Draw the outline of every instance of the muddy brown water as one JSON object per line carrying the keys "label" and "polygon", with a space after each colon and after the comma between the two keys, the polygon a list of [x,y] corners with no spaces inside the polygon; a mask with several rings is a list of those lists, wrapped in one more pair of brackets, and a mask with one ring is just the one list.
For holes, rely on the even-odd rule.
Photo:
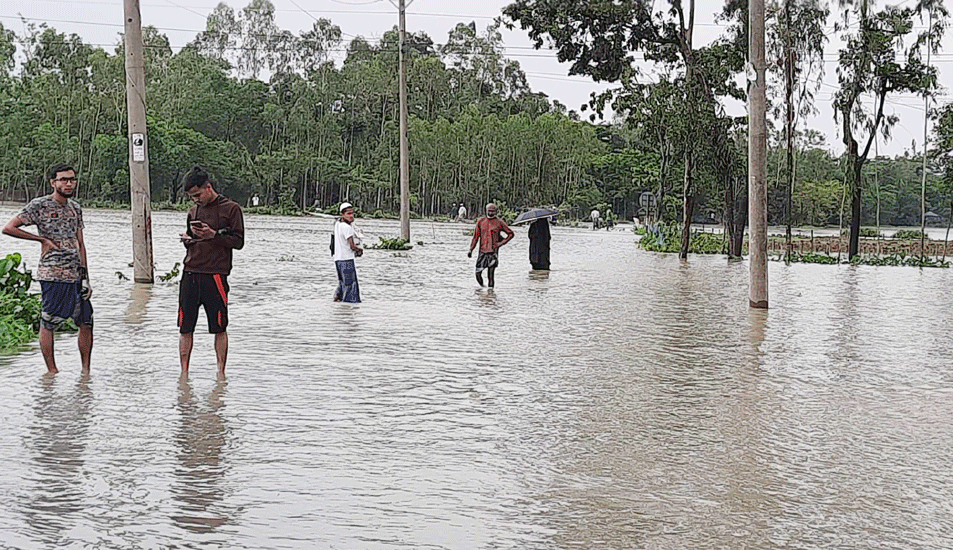
{"label": "muddy brown water", "polygon": [[[0,360],[0,548],[248,548],[432,549],[747,548],[868,548],[943,549],[953,547],[953,429],[951,271],[902,268],[770,264],[772,310],[754,313],[747,308],[747,266],[717,257],[693,257],[688,261],[638,250],[631,232],[554,228],[551,274],[529,272],[525,227],[503,251],[494,293],[475,287],[464,224],[414,223],[413,237],[426,243],[406,253],[370,251],[357,263],[364,303],[354,306],[331,303],[336,277],[327,252],[330,220],[249,216],[246,249],[237,253],[231,284],[231,347],[227,382],[215,381],[212,341],[200,319],[190,380],[179,383],[175,283],[142,288],[116,277],[116,270],[131,276],[128,213],[88,211],[86,232],[95,294],[96,342],[92,376],[80,376],[74,335],[57,336],[58,377],[46,379],[36,345]],[[165,273],[184,255],[176,239],[184,214],[154,214],[157,273]],[[360,220],[368,240],[397,235],[397,223]],[[2,236],[0,254],[20,250],[34,267],[39,248]]]}

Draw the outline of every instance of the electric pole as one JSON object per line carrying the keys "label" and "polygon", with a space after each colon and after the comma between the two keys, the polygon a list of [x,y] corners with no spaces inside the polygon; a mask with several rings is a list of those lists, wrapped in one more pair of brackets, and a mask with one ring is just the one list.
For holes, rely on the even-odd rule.
{"label": "electric pole", "polygon": [[[926,211],[925,202],[925,191],[928,165],[927,161],[929,148],[928,135],[928,127],[930,110],[930,93],[929,91],[924,94],[924,125],[923,132],[924,138],[923,143],[924,147],[923,152],[921,189],[921,245],[920,249],[921,255],[921,267],[923,266],[925,258],[925,215]],[[932,47],[932,22],[933,18],[932,5],[929,10],[928,38],[926,63],[928,70],[930,67],[930,58]]]}
{"label": "electric pole", "polygon": [[410,241],[410,194],[409,171],[408,120],[406,81],[406,0],[398,0],[397,7],[399,11],[399,50],[398,54],[399,90],[399,155],[400,199],[400,237],[405,240]]}
{"label": "electric pole", "polygon": [[765,7],[764,0],[749,0],[749,61],[747,69],[749,84],[748,120],[749,128],[748,154],[749,174],[749,256],[750,276],[749,304],[751,308],[768,309],[767,234],[766,144],[766,74],[765,51]]}
{"label": "electric pole", "polygon": [[144,67],[140,9],[139,0],[124,0],[125,29],[124,40],[125,48],[126,94],[128,115],[129,164],[132,218],[133,226],[134,281],[138,283],[154,283],[151,223],[151,205],[146,120]]}

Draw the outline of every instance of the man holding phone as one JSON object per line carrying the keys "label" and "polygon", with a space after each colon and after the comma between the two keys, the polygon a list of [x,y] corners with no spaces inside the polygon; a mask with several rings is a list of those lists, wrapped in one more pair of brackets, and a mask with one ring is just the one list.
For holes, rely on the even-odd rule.
{"label": "man holding phone", "polygon": [[180,333],[180,359],[182,375],[187,375],[193,343],[193,336],[200,306],[204,307],[208,323],[209,332],[215,335],[215,346],[219,376],[224,376],[228,346],[227,328],[228,322],[227,308],[229,287],[226,279],[232,269],[232,250],[244,248],[244,227],[241,209],[237,203],[216,192],[207,171],[203,167],[195,165],[182,178],[184,190],[196,204],[189,210],[187,218],[187,231],[180,236],[187,250],[184,262],[184,272],[180,284],[178,322]]}

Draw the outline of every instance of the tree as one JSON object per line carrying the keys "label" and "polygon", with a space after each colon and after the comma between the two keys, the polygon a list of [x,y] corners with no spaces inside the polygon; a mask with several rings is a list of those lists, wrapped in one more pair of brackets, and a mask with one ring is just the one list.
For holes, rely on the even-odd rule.
{"label": "tree", "polygon": [[784,221],[786,228],[786,254],[789,259],[792,251],[792,198],[796,153],[797,117],[804,117],[815,111],[813,103],[814,94],[820,86],[824,68],[823,59],[824,47],[827,37],[824,27],[829,11],[816,0],[781,0],[773,2],[769,10],[776,23],[768,29],[768,46],[770,53],[769,72],[782,73],[784,85],[784,135],[786,143],[786,182],[784,194]]}
{"label": "tree", "polygon": [[691,223],[695,207],[696,144],[710,128],[695,122],[702,118],[713,121],[718,110],[716,96],[726,94],[742,94],[724,72],[740,67],[743,56],[736,55],[731,41],[721,41],[709,47],[696,49],[693,43],[695,20],[695,0],[687,0],[687,11],[682,0],[667,0],[667,10],[653,13],[654,4],[640,1],[608,2],[597,0],[516,0],[504,9],[504,14],[528,33],[538,49],[545,41],[556,50],[559,61],[572,63],[568,74],[589,76],[596,81],[617,82],[622,86],[614,92],[626,95],[634,88],[645,86],[638,81],[637,52],[646,61],[658,63],[680,74],[673,79],[681,91],[681,149],[683,161],[682,209],[683,229],[680,256],[687,257]]}
{"label": "tree", "polygon": [[[845,147],[846,177],[851,196],[851,220],[848,256],[852,259],[858,252],[862,209],[863,169],[878,131],[887,138],[898,118],[883,111],[888,94],[902,92],[930,95],[937,87],[937,71],[923,62],[927,43],[936,53],[945,27],[947,12],[939,1],[922,2],[913,7],[889,6],[875,12],[872,0],[841,0],[843,21],[836,27],[844,32],[845,47],[840,51],[837,71],[840,88],[835,95],[835,115],[839,120]],[[928,15],[933,24],[917,34],[912,43],[908,43],[915,17]],[[874,97],[876,104],[871,112],[865,107],[862,99],[865,95]]]}

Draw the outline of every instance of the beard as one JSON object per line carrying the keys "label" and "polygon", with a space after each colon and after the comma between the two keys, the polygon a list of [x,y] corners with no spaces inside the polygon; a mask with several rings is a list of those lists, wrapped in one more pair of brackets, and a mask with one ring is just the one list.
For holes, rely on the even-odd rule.
{"label": "beard", "polygon": [[75,195],[75,191],[65,191],[57,190],[57,193],[66,198],[71,198]]}

